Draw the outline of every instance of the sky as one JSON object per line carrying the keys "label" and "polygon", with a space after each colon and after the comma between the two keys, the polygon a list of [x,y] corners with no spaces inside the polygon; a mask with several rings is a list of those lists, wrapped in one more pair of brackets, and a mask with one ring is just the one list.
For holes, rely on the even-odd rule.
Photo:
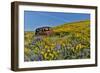
{"label": "sky", "polygon": [[24,31],[35,31],[36,28],[48,26],[51,27],[57,26],[65,23],[76,22],[76,21],[89,20],[90,18],[90,14],[78,13],[71,13],[57,12],[50,12],[36,11],[24,11]]}

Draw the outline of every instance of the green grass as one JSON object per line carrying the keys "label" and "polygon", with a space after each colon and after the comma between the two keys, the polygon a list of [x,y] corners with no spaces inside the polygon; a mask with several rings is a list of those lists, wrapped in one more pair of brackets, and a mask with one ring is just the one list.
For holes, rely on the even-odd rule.
{"label": "green grass", "polygon": [[25,55],[24,56],[25,61],[35,61],[52,60],[57,60],[74,59],[85,59],[90,58],[90,21],[88,20],[84,21],[77,22],[67,23],[54,27],[52,27],[53,32],[54,32],[52,36],[40,36],[36,37],[35,34],[35,32],[25,32],[24,37],[25,41],[24,46],[25,47],[24,50]]}

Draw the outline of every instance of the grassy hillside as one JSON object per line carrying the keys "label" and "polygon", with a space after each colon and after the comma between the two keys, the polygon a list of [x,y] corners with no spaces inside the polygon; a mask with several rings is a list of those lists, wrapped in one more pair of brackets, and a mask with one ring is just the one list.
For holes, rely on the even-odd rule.
{"label": "grassy hillside", "polygon": [[35,32],[25,32],[25,52],[24,50],[25,54],[25,61],[36,61],[51,60],[55,60],[72,59],[85,59],[90,58],[90,21],[88,20],[84,21],[76,22],[61,24],[63,25],[56,26],[52,28],[53,32],[54,32],[52,36],[40,36],[36,37],[34,33]]}
{"label": "grassy hillside", "polygon": [[59,26],[57,26],[53,28],[54,32],[59,33],[67,33],[65,32],[70,33],[72,33],[70,34],[75,33],[76,34],[77,33],[85,35],[83,34],[89,34],[90,32],[90,21],[88,20],[84,21],[70,23],[63,24]]}

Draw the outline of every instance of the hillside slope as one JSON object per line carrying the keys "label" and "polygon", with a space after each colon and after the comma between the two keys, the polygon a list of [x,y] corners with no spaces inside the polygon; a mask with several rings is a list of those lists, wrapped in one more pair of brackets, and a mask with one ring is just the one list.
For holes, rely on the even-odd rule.
{"label": "hillside slope", "polygon": [[60,32],[58,33],[65,32],[78,33],[85,33],[83,34],[88,33],[89,35],[90,29],[90,21],[88,20],[83,21],[75,22],[63,24],[55,27],[53,27],[54,32]]}

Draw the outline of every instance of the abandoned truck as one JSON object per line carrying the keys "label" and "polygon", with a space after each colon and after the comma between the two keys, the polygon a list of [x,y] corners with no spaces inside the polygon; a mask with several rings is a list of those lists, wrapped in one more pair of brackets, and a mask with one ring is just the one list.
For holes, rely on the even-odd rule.
{"label": "abandoned truck", "polygon": [[39,27],[41,28],[37,28],[35,31],[35,35],[37,36],[44,35],[48,36],[52,34],[53,32],[51,28],[52,27]]}

